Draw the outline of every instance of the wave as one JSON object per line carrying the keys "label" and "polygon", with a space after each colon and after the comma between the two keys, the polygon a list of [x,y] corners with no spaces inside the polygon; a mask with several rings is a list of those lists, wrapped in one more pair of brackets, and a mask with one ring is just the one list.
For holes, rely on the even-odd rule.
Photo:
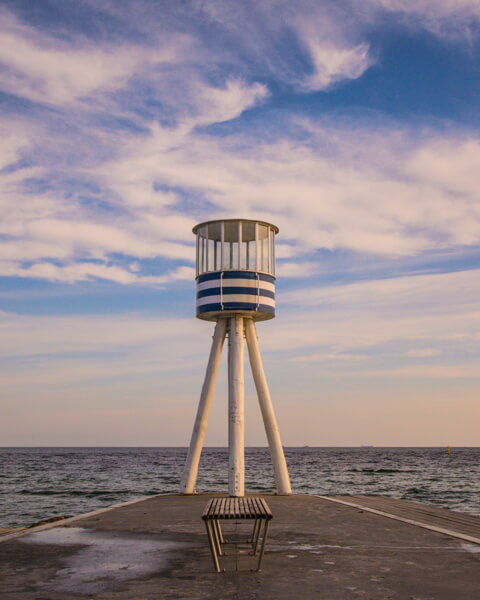
{"label": "wave", "polygon": [[21,495],[34,496],[70,496],[95,497],[109,495],[109,496],[116,495],[139,495],[138,490],[47,490],[29,490],[26,489],[16,492]]}

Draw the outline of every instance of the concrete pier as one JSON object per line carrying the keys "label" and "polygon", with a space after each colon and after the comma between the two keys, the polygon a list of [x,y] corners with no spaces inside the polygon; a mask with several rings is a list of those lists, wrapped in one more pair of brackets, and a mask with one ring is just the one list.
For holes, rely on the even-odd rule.
{"label": "concrete pier", "polygon": [[19,531],[0,537],[0,596],[1,600],[129,599],[251,599],[273,600],[292,599],[473,600],[480,598],[480,518],[397,500],[359,497],[329,498],[302,495],[284,496],[263,495],[274,513],[262,573],[250,572],[255,560],[247,554],[246,540],[251,528],[242,522],[225,526],[225,536],[232,541],[223,563],[227,570],[223,573],[214,573],[201,514],[208,498],[216,494],[158,496],[28,530]]}

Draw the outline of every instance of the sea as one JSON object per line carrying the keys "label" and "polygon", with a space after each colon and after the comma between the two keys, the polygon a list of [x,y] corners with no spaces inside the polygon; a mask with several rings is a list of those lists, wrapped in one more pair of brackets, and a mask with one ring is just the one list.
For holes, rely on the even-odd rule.
{"label": "sea", "polygon": [[[17,448],[0,448],[0,527],[23,527],[57,516],[72,516],[145,496],[177,492],[187,452],[185,447],[87,447]],[[329,495],[379,495],[419,502],[472,514],[480,515],[480,448],[448,448],[402,447],[305,447],[285,447],[285,454],[294,493]],[[198,492],[227,491],[228,450],[224,448],[203,448],[196,488]],[[268,448],[250,447],[245,449],[245,487],[247,491],[265,493],[274,491],[273,471]]]}

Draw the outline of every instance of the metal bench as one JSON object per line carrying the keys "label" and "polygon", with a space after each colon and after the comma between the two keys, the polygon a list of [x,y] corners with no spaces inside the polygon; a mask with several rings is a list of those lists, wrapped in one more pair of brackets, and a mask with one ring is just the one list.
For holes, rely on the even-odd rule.
{"label": "metal bench", "polygon": [[220,525],[220,520],[254,520],[252,535],[249,541],[252,545],[252,555],[257,556],[260,543],[260,551],[256,571],[260,571],[263,559],[270,521],[273,516],[265,500],[259,497],[231,497],[227,498],[213,498],[209,500],[202,515],[205,525],[215,570],[220,573],[218,557],[223,555],[222,546],[225,542]]}

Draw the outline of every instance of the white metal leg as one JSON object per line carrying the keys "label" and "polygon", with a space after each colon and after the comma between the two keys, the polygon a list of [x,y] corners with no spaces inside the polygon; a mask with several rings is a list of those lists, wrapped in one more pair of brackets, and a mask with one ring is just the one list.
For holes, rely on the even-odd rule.
{"label": "white metal leg", "polygon": [[180,486],[180,493],[190,494],[194,493],[198,470],[198,467],[208,422],[208,418],[211,405],[215,390],[223,345],[226,333],[227,319],[222,318],[217,321],[214,334],[207,368],[194,425],[189,449]]}
{"label": "white metal leg", "polygon": [[246,338],[251,368],[256,388],[267,437],[270,448],[274,470],[276,485],[278,494],[286,495],[291,494],[291,485],[277,423],[264,371],[259,349],[255,325],[252,319],[246,317],[245,324]]}
{"label": "white metal leg", "polygon": [[229,370],[229,495],[234,496],[244,496],[244,352],[243,343],[244,321],[242,316],[230,317],[229,336],[229,354],[228,358]]}

